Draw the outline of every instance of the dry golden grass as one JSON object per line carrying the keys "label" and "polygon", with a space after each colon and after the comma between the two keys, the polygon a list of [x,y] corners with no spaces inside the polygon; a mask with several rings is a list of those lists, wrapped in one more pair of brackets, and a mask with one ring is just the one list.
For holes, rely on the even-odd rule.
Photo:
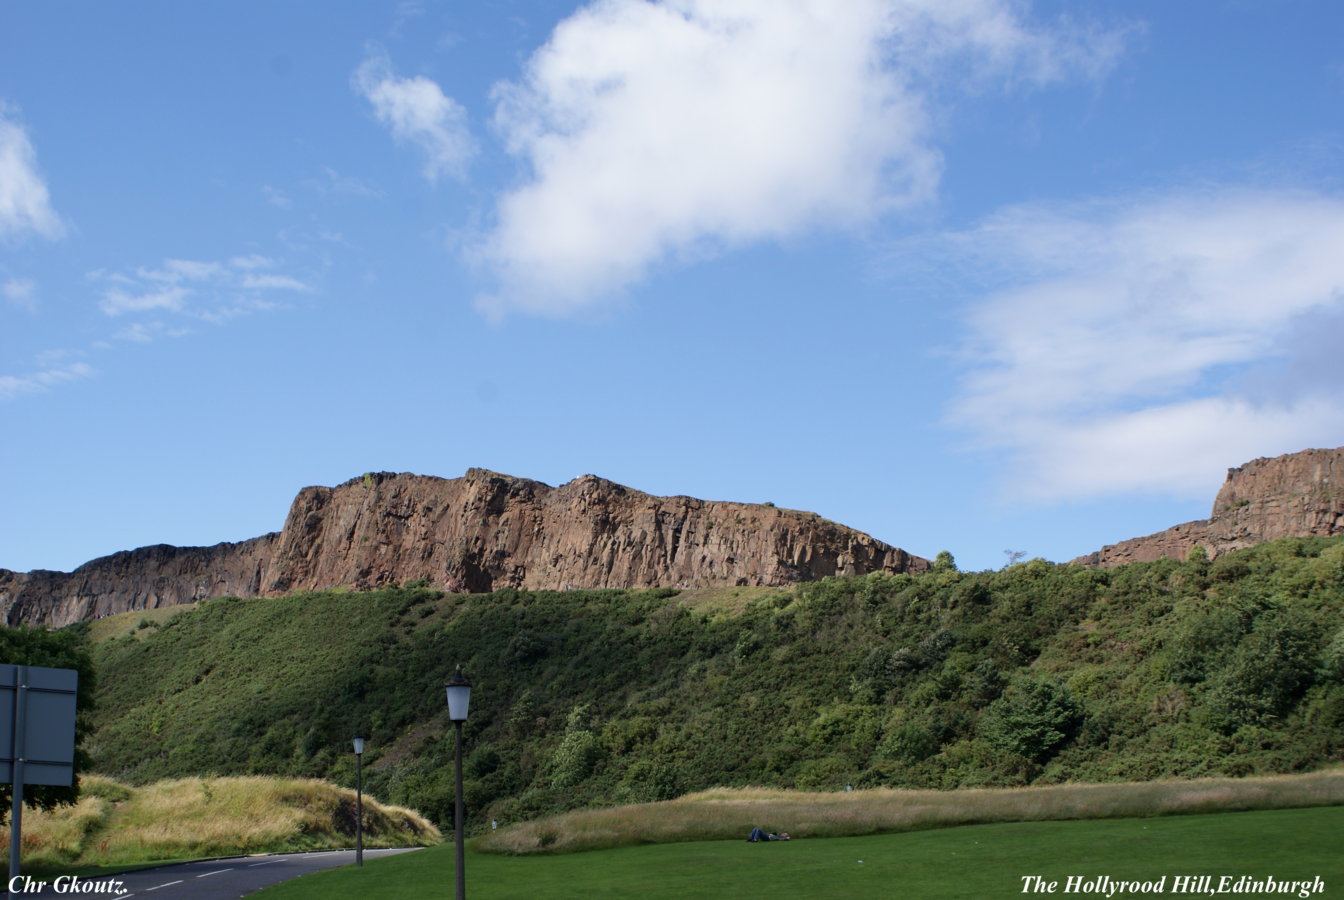
{"label": "dry golden grass", "polygon": [[156,630],[153,626],[146,628],[140,627],[143,622],[150,622],[160,626],[174,615],[193,609],[199,604],[192,603],[142,610],[134,610],[88,621],[88,640],[92,643],[98,643],[115,638],[129,635],[140,641]]}
{"label": "dry golden grass", "polygon": [[764,597],[788,593],[788,588],[768,586],[718,586],[682,590],[674,597],[675,602],[687,608],[708,613],[714,618],[740,615],[748,605]]}
{"label": "dry golden grass", "polygon": [[[289,779],[264,777],[192,778],[161,782],[142,788],[131,788],[97,776],[83,776],[84,793],[77,805],[47,812],[25,809],[23,831],[24,865],[103,865],[160,859],[352,847],[355,828],[355,792],[314,779]],[[412,810],[380,804],[368,795],[364,797],[366,847],[436,844],[441,836],[432,824]],[[0,841],[8,842],[8,828],[0,829]]]}
{"label": "dry golden grass", "polygon": [[758,788],[715,789],[660,803],[578,811],[509,827],[479,839],[474,846],[483,851],[509,854],[568,852],[634,844],[745,838],[752,827],[789,832],[794,838],[848,836],[994,822],[1120,818],[1344,804],[1344,769],[1312,774],[1238,779],[1211,779],[1123,784],[1076,784],[1027,788],[926,791],[883,789],[836,793],[807,793]]}

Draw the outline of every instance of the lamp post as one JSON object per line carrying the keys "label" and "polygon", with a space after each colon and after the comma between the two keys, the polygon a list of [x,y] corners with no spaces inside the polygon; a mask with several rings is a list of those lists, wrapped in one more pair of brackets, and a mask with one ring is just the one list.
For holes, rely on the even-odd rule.
{"label": "lamp post", "polygon": [[456,900],[465,900],[464,849],[464,811],[462,777],[462,725],[467,719],[471,688],[469,681],[463,676],[460,666],[446,685],[446,692],[449,717],[455,727],[455,813],[454,817],[456,848]]}
{"label": "lamp post", "polygon": [[362,867],[363,857],[362,825],[363,821],[362,810],[362,755],[364,751],[365,738],[357,733],[353,740],[354,752],[356,756],[357,764],[356,849],[356,865]]}

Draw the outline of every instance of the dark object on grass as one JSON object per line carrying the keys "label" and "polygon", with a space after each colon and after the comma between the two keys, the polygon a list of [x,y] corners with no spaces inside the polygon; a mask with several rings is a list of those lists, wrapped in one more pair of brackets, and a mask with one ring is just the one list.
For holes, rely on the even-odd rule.
{"label": "dark object on grass", "polygon": [[751,842],[791,840],[787,832],[775,833],[767,833],[758,827],[752,829],[746,841]]}

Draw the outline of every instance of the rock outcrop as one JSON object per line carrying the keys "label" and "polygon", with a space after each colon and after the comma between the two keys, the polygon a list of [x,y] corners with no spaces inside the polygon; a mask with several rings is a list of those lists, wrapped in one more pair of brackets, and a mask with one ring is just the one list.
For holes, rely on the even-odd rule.
{"label": "rock outcrop", "polygon": [[1185,559],[1195,545],[1203,546],[1211,559],[1226,552],[1285,537],[1344,535],[1344,447],[1332,449],[1311,449],[1274,458],[1260,458],[1228,471],[1227,479],[1214,501],[1211,518],[1181,524],[1152,535],[1126,540],[1073,561],[1088,566],[1107,567],[1162,558]]}
{"label": "rock outcrop", "polygon": [[57,626],[117,612],[171,605],[223,596],[265,596],[343,586],[363,588],[422,579],[444,590],[482,592],[503,588],[554,589],[785,584],[836,575],[925,570],[929,562],[814,514],[764,505],[652,496],[588,474],[559,487],[473,468],[457,479],[386,473],[369,474],[335,487],[307,487],[296,496],[282,531],[247,541],[201,548],[147,547],[94,560],[69,573],[0,571],[0,608],[9,624],[42,623]]}

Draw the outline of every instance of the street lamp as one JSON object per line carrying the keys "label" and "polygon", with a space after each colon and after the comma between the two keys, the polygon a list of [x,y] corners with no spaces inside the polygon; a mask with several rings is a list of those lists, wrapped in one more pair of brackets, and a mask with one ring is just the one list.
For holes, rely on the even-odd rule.
{"label": "street lamp", "polygon": [[352,740],[357,763],[356,849],[356,865],[362,867],[363,861],[363,854],[362,825],[363,821],[362,810],[362,755],[364,751],[365,738],[357,733]]}
{"label": "street lamp", "polygon": [[449,717],[455,727],[455,775],[456,781],[455,804],[456,872],[456,900],[465,900],[464,849],[464,813],[462,775],[462,725],[467,719],[471,688],[469,681],[463,676],[460,665],[446,686],[446,692]]}

